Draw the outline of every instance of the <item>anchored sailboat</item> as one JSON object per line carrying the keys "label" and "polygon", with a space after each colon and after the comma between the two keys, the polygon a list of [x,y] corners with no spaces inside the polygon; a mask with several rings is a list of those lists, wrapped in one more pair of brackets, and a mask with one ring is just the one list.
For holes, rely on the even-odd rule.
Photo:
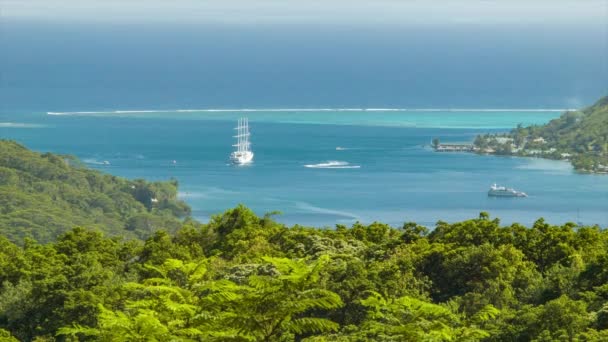
{"label": "anchored sailboat", "polygon": [[237,144],[233,145],[237,149],[230,154],[230,159],[234,164],[241,165],[251,163],[253,160],[254,153],[251,150],[251,144],[249,140],[250,132],[249,134],[248,118],[242,118],[238,120],[238,124],[236,128],[237,132],[237,135],[233,137],[237,138]]}

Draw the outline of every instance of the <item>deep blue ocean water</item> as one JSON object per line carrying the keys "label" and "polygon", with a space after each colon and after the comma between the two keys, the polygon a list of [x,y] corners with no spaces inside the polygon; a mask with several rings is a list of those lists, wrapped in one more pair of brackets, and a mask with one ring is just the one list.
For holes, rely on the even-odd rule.
{"label": "deep blue ocean water", "polygon": [[149,23],[134,20],[117,22],[28,20],[3,17],[0,26],[0,112],[17,110],[28,112],[139,109],[212,108],[465,108],[578,108],[590,104],[608,91],[608,38],[605,23],[580,23],[566,26],[551,24],[524,25],[502,24],[486,27],[463,25],[372,26],[360,25],[339,26],[324,23],[314,26],[252,24],[246,25],[199,23]]}
{"label": "deep blue ocean water", "polygon": [[[93,167],[122,177],[156,179],[178,178],[182,197],[194,208],[194,215],[202,220],[243,202],[260,214],[279,209],[281,222],[328,226],[338,223],[379,220],[397,225],[411,220],[430,225],[439,220],[455,221],[477,216],[483,209],[507,222],[531,223],[540,216],[556,223],[578,221],[608,225],[608,176],[576,175],[567,163],[545,160],[434,153],[427,147],[433,137],[456,142],[471,141],[477,133],[506,131],[518,124],[541,124],[560,114],[554,111],[338,111],[177,112],[173,109],[222,108],[441,108],[506,109],[581,108],[608,92],[608,42],[604,23],[544,23],[509,22],[486,26],[451,24],[374,25],[322,23],[302,26],[296,24],[181,22],[121,20],[47,19],[3,17],[0,23],[0,137],[14,139],[35,150],[74,154]],[[238,169],[226,164],[236,118],[247,115],[252,127],[255,164]],[[493,181],[530,193],[526,199],[492,199],[485,195]],[[82,115],[46,115],[50,112],[112,112]],[[151,110],[167,112],[111,113],[117,110]],[[309,168],[332,162],[344,168]]]}

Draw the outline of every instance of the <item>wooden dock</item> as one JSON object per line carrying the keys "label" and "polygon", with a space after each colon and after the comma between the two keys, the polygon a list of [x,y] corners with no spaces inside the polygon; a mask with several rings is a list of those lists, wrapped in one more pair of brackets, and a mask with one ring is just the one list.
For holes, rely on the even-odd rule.
{"label": "wooden dock", "polygon": [[435,145],[434,150],[437,152],[470,152],[474,151],[474,148],[472,144],[440,144],[436,146]]}

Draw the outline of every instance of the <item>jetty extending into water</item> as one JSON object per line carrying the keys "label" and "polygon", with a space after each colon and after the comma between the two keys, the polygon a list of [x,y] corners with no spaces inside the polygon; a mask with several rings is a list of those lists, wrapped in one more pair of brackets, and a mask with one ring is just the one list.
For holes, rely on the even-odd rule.
{"label": "jetty extending into water", "polygon": [[473,152],[475,147],[471,144],[457,144],[451,143],[449,144],[441,144],[433,145],[434,150],[437,152]]}

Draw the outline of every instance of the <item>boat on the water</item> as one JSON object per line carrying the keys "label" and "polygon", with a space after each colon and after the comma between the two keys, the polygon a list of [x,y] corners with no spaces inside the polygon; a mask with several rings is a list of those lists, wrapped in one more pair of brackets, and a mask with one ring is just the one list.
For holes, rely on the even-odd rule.
{"label": "boat on the water", "polygon": [[493,184],[488,192],[488,196],[499,197],[527,197],[526,193],[502,186],[498,186],[497,184]]}
{"label": "boat on the water", "polygon": [[237,132],[237,135],[233,136],[237,139],[237,143],[232,146],[237,149],[231,153],[230,158],[231,162],[237,165],[242,165],[251,163],[253,160],[254,154],[251,150],[251,144],[249,140],[250,132],[249,134],[248,118],[242,118],[238,120],[238,124],[236,128]]}

